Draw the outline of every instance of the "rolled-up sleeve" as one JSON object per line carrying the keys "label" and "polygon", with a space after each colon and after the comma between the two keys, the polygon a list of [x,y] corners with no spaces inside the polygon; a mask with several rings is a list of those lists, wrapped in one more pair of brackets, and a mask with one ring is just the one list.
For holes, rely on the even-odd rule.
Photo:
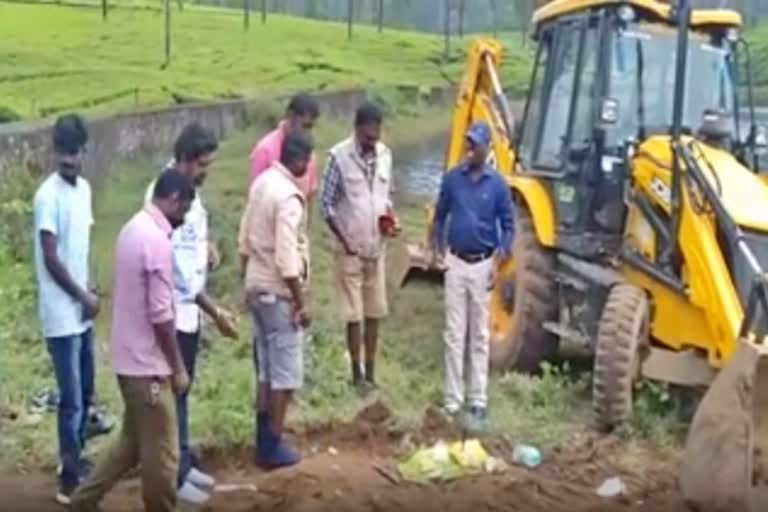
{"label": "rolled-up sleeve", "polygon": [[147,309],[151,324],[161,324],[174,320],[172,265],[172,251],[170,241],[155,240],[147,243],[144,253],[145,258],[144,265],[144,271],[147,281]]}
{"label": "rolled-up sleeve", "polygon": [[287,279],[300,277],[303,269],[299,246],[300,240],[300,229],[303,212],[303,204],[301,198],[297,196],[293,196],[277,205],[276,213],[275,252],[275,262],[281,277]]}

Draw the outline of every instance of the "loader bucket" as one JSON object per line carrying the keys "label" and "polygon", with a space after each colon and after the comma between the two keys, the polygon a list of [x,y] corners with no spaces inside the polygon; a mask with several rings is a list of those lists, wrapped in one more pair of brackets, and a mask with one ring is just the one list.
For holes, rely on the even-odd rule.
{"label": "loader bucket", "polygon": [[405,286],[411,280],[424,280],[439,283],[445,270],[440,262],[435,263],[430,249],[424,244],[407,243],[401,240],[393,240],[387,250],[387,260],[389,269],[390,283],[393,287],[398,288]]}
{"label": "loader bucket", "polygon": [[716,377],[700,403],[690,427],[680,477],[680,487],[689,506],[697,512],[755,512],[768,510],[768,345],[755,343],[743,338],[738,341],[730,359]]}

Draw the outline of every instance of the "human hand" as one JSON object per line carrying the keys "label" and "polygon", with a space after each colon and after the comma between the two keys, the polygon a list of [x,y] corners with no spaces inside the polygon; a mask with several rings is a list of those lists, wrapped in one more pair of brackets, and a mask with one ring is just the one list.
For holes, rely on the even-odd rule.
{"label": "human hand", "polygon": [[176,395],[181,395],[187,392],[190,386],[190,379],[186,369],[183,367],[173,374],[172,381],[172,389]]}
{"label": "human hand", "polygon": [[96,294],[91,291],[87,291],[84,295],[81,300],[81,304],[83,309],[82,314],[83,320],[91,320],[95,318],[98,314],[100,309],[99,298]]}
{"label": "human hand", "polygon": [[311,315],[308,309],[304,306],[298,308],[294,308],[293,316],[294,318],[294,323],[304,329],[308,328],[311,324]]}
{"label": "human hand", "polygon": [[390,230],[389,231],[388,235],[391,237],[395,238],[399,236],[402,232],[402,227],[397,217],[393,217],[394,219],[394,223]]}
{"label": "human hand", "polygon": [[219,310],[216,316],[215,321],[217,328],[222,335],[223,336],[232,339],[237,339],[238,335],[235,325],[233,315],[228,312],[223,310]]}
{"label": "human hand", "polygon": [[207,243],[207,254],[208,270],[215,270],[219,266],[221,262],[221,258],[220,253],[217,247],[214,243]]}

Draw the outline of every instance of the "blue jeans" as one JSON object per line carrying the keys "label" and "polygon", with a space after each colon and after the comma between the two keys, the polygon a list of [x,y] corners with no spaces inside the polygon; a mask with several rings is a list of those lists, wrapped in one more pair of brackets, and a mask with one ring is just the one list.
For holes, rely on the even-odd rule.
{"label": "blue jeans", "polygon": [[88,411],[93,399],[95,374],[94,370],[93,331],[89,329],[81,334],[47,339],[47,347],[52,359],[59,393],[58,416],[57,426],[60,460],[62,465],[61,484],[68,486],[77,485],[81,476],[81,456],[85,442],[85,430],[88,418]]}
{"label": "blue jeans", "polygon": [[194,379],[196,360],[199,348],[200,332],[192,333],[188,333],[177,331],[177,339],[179,346],[181,355],[190,380],[190,387],[186,393],[176,396],[177,421],[178,428],[179,450],[179,461],[178,484],[179,488],[183,484],[186,479],[189,472],[195,464],[190,448],[189,435],[189,427],[188,420],[189,416],[188,403],[188,396]]}

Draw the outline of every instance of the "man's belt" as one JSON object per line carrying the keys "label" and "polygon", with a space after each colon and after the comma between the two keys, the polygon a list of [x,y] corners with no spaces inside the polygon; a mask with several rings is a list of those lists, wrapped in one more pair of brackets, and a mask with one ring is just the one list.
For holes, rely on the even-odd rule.
{"label": "man's belt", "polygon": [[489,249],[483,252],[475,253],[463,252],[452,249],[450,249],[451,254],[464,261],[468,263],[478,263],[492,257],[495,251],[493,249]]}

